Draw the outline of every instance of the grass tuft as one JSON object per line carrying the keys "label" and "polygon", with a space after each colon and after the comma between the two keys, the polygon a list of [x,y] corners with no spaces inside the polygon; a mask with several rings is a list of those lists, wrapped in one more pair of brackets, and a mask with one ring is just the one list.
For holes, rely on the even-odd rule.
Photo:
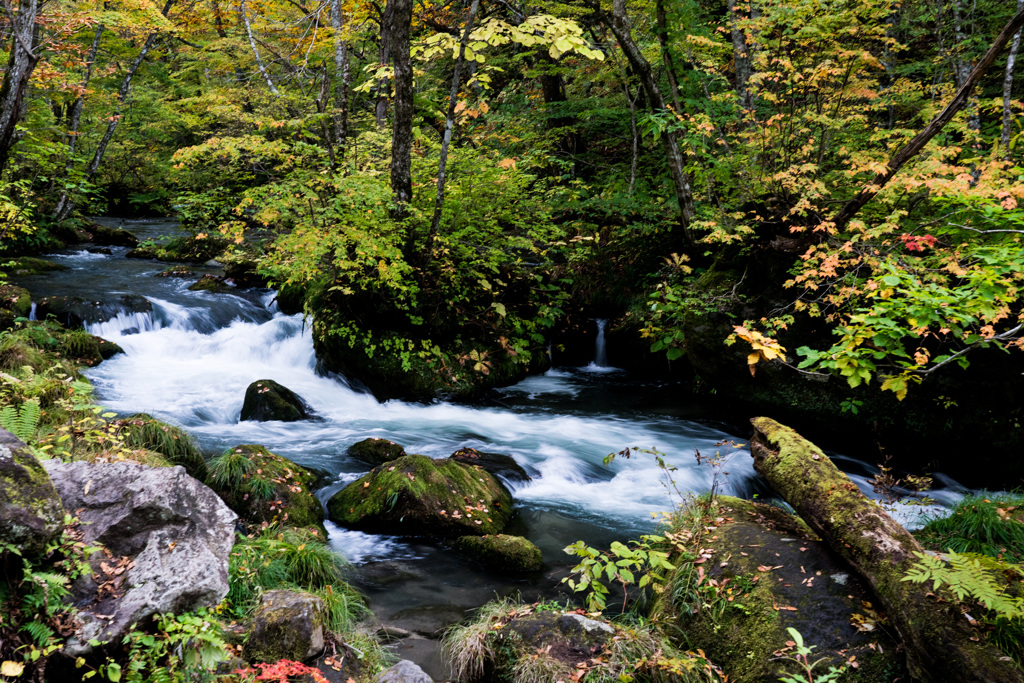
{"label": "grass tuft", "polygon": [[940,551],[951,550],[958,553],[973,553],[986,555],[1018,564],[1024,562],[1024,494],[1018,493],[983,493],[965,497],[947,517],[932,520],[915,534],[924,546]]}

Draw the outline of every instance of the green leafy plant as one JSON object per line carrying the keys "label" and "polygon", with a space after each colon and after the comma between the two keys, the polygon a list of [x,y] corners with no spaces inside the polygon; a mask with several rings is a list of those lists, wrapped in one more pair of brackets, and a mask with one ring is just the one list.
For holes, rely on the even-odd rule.
{"label": "green leafy plant", "polygon": [[632,541],[627,545],[617,541],[613,542],[607,551],[598,550],[579,541],[565,548],[564,552],[582,559],[572,570],[573,576],[562,579],[574,592],[584,593],[588,609],[598,613],[605,609],[610,591],[605,582],[617,582],[623,591],[623,612],[626,608],[629,587],[635,586],[642,590],[653,582],[665,582],[664,571],[671,571],[676,567],[668,561],[668,552],[657,548],[666,544],[666,537],[655,535],[642,535],[639,541]]}
{"label": "green leafy plant", "polygon": [[23,402],[20,407],[13,404],[9,404],[0,409],[0,427],[10,432],[26,443],[32,442],[39,427],[39,422],[41,413],[39,400],[34,399]]}
{"label": "green leafy plant", "polygon": [[795,628],[789,627],[787,631],[792,639],[790,647],[794,648],[793,653],[779,658],[795,663],[800,670],[798,674],[782,673],[778,679],[784,683],[830,683],[837,680],[847,668],[845,664],[839,667],[829,666],[828,672],[815,674],[814,670],[826,660],[820,659],[812,662],[810,658],[816,645],[806,646],[802,636]]}
{"label": "green leafy plant", "polygon": [[1024,519],[1024,494],[990,493],[983,492],[967,496],[959,502],[948,515],[931,520],[915,534],[923,544],[936,550],[981,554],[1018,563],[1024,563],[1024,523],[1018,520]]}

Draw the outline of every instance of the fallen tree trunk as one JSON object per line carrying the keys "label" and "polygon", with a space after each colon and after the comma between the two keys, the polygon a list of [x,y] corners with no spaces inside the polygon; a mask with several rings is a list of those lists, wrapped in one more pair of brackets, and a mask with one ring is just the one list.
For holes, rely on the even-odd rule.
{"label": "fallen tree trunk", "polygon": [[755,431],[751,446],[755,469],[839,555],[866,579],[883,605],[906,646],[909,668],[915,678],[925,682],[1024,683],[1024,673],[998,649],[981,641],[952,598],[941,601],[924,585],[901,581],[915,560],[914,552],[924,552],[914,537],[873,502],[815,446],[791,429],[768,418],[752,418]]}

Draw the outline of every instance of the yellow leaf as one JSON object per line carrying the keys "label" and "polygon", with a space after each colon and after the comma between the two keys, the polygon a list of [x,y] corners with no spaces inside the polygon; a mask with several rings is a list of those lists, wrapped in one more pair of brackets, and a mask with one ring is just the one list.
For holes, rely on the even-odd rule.
{"label": "yellow leaf", "polygon": [[0,675],[14,677],[20,676],[24,670],[24,663],[7,660],[0,663]]}

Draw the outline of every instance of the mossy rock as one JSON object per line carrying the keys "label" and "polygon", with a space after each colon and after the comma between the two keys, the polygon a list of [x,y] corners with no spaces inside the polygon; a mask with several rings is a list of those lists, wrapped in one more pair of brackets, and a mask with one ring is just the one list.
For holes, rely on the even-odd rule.
{"label": "mossy rock", "polygon": [[343,526],[372,533],[445,537],[495,534],[500,533],[514,513],[511,495],[498,479],[480,468],[465,465],[448,459],[434,460],[421,455],[408,455],[378,467],[334,495],[328,502],[329,519]]}
{"label": "mossy rock", "polygon": [[308,592],[288,590],[270,590],[263,595],[262,601],[253,618],[253,625],[243,648],[243,658],[252,663],[273,663],[281,660],[304,661],[313,657],[324,649],[326,611],[322,600]]}
{"label": "mossy rock", "polygon": [[187,236],[181,236],[162,243],[144,242],[126,254],[127,258],[154,259],[160,261],[194,263],[203,263],[212,259],[219,255],[229,244],[228,240],[213,236],[207,236],[200,239],[195,237]]}
{"label": "mossy rock", "polygon": [[11,284],[0,284],[0,309],[5,309],[11,311],[16,317],[28,317],[31,311],[31,296],[28,290]]}
{"label": "mossy rock", "polygon": [[121,314],[148,313],[153,312],[152,303],[144,297],[132,294],[113,295],[107,300],[87,300],[80,297],[62,296],[44,297],[37,302],[37,317],[41,320],[52,318],[69,328],[80,328],[90,324],[108,321]]}
{"label": "mossy rock", "polygon": [[229,449],[209,462],[207,484],[245,521],[251,524],[280,524],[314,529],[322,541],[327,539],[323,508],[312,489],[320,478],[314,473],[288,459],[273,453],[261,445],[239,445]]}
{"label": "mossy rock", "polygon": [[518,574],[535,572],[543,568],[542,552],[532,543],[523,537],[501,534],[484,536],[465,536],[457,539],[454,544],[454,548],[461,553],[478,561],[487,567],[505,573]]}
{"label": "mossy rock", "polygon": [[392,441],[380,438],[367,438],[352,445],[346,450],[347,455],[373,466],[377,466],[404,456],[406,452],[403,446]]}
{"label": "mossy rock", "polygon": [[47,545],[63,528],[64,510],[57,492],[46,471],[24,442],[5,430],[0,429],[0,543],[14,548],[26,556],[38,555],[45,551]]}
{"label": "mossy rock", "polygon": [[247,387],[240,415],[240,421],[276,421],[291,422],[316,418],[315,412],[303,399],[289,389],[273,380],[263,379],[252,383]]}
{"label": "mossy rock", "polygon": [[99,245],[134,247],[138,245],[138,238],[128,231],[118,227],[107,226],[94,222],[90,222],[83,227],[91,234],[93,243]]}
{"label": "mossy rock", "polygon": [[224,293],[233,291],[235,288],[226,282],[225,278],[210,274],[206,274],[187,288],[191,291],[204,291],[216,293]]}
{"label": "mossy rock", "polygon": [[119,345],[88,333],[83,330],[72,330],[62,335],[58,349],[61,353],[83,365],[94,366],[105,360],[125,352]]}
{"label": "mossy rock", "polygon": [[55,271],[59,271],[68,270],[68,267],[48,260],[32,257],[21,257],[9,260],[0,258],[0,271],[12,276],[26,276]]}
{"label": "mossy rock", "polygon": [[144,413],[139,413],[118,421],[126,445],[131,448],[142,449],[159,453],[172,465],[180,465],[194,478],[204,482],[208,475],[207,464],[202,454],[190,436],[180,428],[155,419]]}
{"label": "mossy rock", "polygon": [[[789,627],[799,631],[807,645],[815,645],[815,657],[837,666],[854,655],[860,667],[849,669],[840,680],[887,682],[907,673],[898,645],[888,636],[878,602],[866,584],[797,517],[777,507],[719,495],[700,538],[700,564],[677,556],[670,559],[677,567],[669,587],[658,597],[652,612],[660,616],[669,615],[691,649],[702,649],[734,682],[744,683],[777,681],[779,673],[790,669],[777,657],[788,651]],[[694,577],[705,575],[699,600],[693,591]],[[707,578],[716,581],[719,588],[709,594]]]}
{"label": "mossy rock", "polygon": [[179,266],[172,266],[154,275],[159,277],[189,278],[195,276],[195,271]]}

